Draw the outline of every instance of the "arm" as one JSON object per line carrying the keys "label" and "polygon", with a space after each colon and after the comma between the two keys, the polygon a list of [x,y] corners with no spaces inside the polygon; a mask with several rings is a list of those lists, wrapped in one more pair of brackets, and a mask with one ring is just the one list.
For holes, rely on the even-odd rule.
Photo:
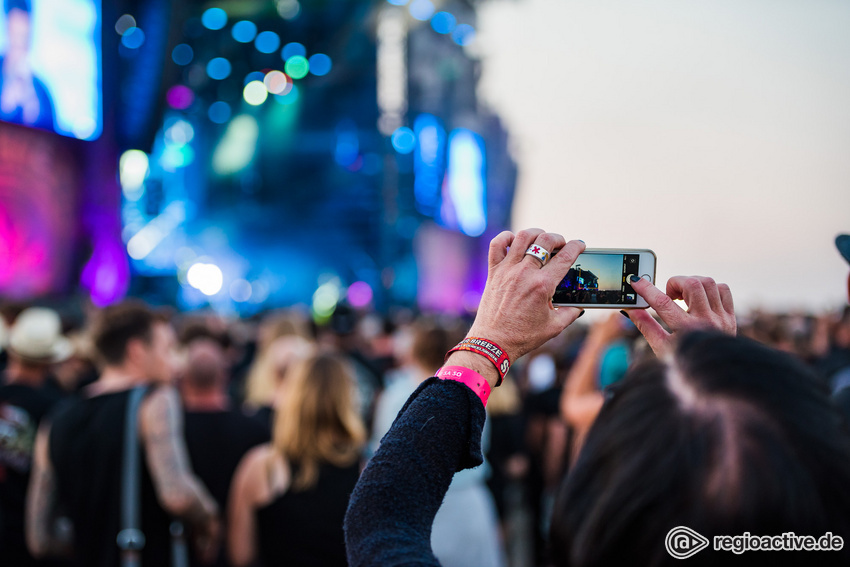
{"label": "arm", "polygon": [[581,438],[591,426],[603,405],[604,397],[597,387],[598,367],[605,350],[620,334],[620,313],[612,313],[605,320],[595,324],[582,345],[580,352],[569,373],[560,402],[561,415],[565,421],[576,429],[577,435]]}
{"label": "arm", "polygon": [[182,415],[177,394],[173,388],[158,388],[144,401],[139,412],[139,424],[148,464],[158,500],[169,513],[184,518],[190,523],[196,534],[196,543],[202,556],[213,557],[217,549],[220,530],[216,503],[199,480],[192,473],[182,434]]}
{"label": "arm", "polygon": [[[430,546],[431,525],[455,472],[482,463],[480,443],[485,413],[481,400],[466,386],[461,383],[430,378],[421,385],[408,401],[360,478],[351,497],[345,521],[345,536],[349,563],[352,567],[409,565],[439,566]],[[555,309],[550,302],[557,285],[584,247],[580,241],[566,242],[562,236],[533,229],[517,233],[503,232],[490,242],[488,280],[470,336],[484,337],[501,346],[513,362],[558,334],[578,317],[581,311],[574,308]],[[487,359],[471,352],[454,352],[446,364],[471,368],[494,386],[498,378],[498,372]],[[544,265],[537,258],[525,254],[531,243],[560,253]]]}
{"label": "arm", "polygon": [[[243,458],[234,474],[233,485],[229,496],[228,511],[227,541],[230,561],[236,567],[246,567],[253,564],[257,557],[258,545],[258,535],[255,514],[257,508],[268,503],[277,495],[289,487],[289,471],[287,466],[272,460],[272,448],[268,445],[262,445],[251,450]],[[273,495],[269,480],[273,476],[277,489]]]}
{"label": "arm", "polygon": [[483,404],[471,390],[462,384],[432,378],[424,382],[408,401],[361,476],[351,497],[345,521],[345,535],[349,564],[353,566],[440,565],[431,550],[430,537],[432,523],[455,472],[478,465],[483,461],[480,444],[485,415]]}
{"label": "arm", "polygon": [[58,536],[53,529],[56,524],[56,489],[55,476],[52,464],[49,459],[48,446],[50,426],[45,423],[39,429],[34,446],[33,467],[27,494],[26,509],[26,542],[31,554],[38,559],[49,555],[63,555],[69,553],[71,549],[70,542]]}

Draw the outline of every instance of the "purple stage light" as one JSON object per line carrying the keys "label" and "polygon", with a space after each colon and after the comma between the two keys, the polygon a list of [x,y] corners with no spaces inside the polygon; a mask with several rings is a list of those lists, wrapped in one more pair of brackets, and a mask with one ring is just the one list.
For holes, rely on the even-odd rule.
{"label": "purple stage light", "polygon": [[347,299],[351,306],[357,308],[367,307],[371,302],[373,298],[373,292],[368,283],[361,281],[357,281],[349,286],[347,294]]}
{"label": "purple stage light", "polygon": [[168,90],[166,97],[168,103],[172,108],[180,110],[185,110],[194,102],[195,96],[191,89],[183,85],[175,85]]}

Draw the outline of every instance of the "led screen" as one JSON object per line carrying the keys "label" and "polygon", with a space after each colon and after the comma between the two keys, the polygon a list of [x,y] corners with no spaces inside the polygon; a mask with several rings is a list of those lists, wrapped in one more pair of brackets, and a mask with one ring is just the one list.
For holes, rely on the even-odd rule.
{"label": "led screen", "polygon": [[100,54],[100,0],[3,0],[3,9],[0,13],[0,120],[56,132],[63,135],[85,140],[98,138],[102,128]]}

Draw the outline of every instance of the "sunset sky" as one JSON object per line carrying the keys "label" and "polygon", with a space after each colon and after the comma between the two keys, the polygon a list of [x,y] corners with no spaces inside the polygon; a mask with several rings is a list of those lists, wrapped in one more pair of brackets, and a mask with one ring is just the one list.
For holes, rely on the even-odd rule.
{"label": "sunset sky", "polygon": [[507,123],[521,172],[514,208],[514,228],[536,226],[585,240],[590,247],[652,248],[657,254],[659,282],[678,274],[706,274],[731,285],[740,310],[761,306],[777,309],[804,308],[817,311],[846,305],[847,265],[834,248],[834,235],[850,230],[850,2],[840,0],[495,0],[481,4],[477,48],[484,62],[480,93]]}

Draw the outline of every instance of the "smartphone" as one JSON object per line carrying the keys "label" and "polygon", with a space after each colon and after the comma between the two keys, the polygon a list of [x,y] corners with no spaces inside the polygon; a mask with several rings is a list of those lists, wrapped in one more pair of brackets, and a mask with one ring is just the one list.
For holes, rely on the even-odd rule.
{"label": "smartphone", "polygon": [[636,294],[630,284],[629,276],[636,275],[654,284],[656,271],[656,256],[653,251],[646,249],[588,249],[580,255],[557,287],[553,299],[553,306],[571,306],[583,308],[644,309],[649,307],[645,300]]}

